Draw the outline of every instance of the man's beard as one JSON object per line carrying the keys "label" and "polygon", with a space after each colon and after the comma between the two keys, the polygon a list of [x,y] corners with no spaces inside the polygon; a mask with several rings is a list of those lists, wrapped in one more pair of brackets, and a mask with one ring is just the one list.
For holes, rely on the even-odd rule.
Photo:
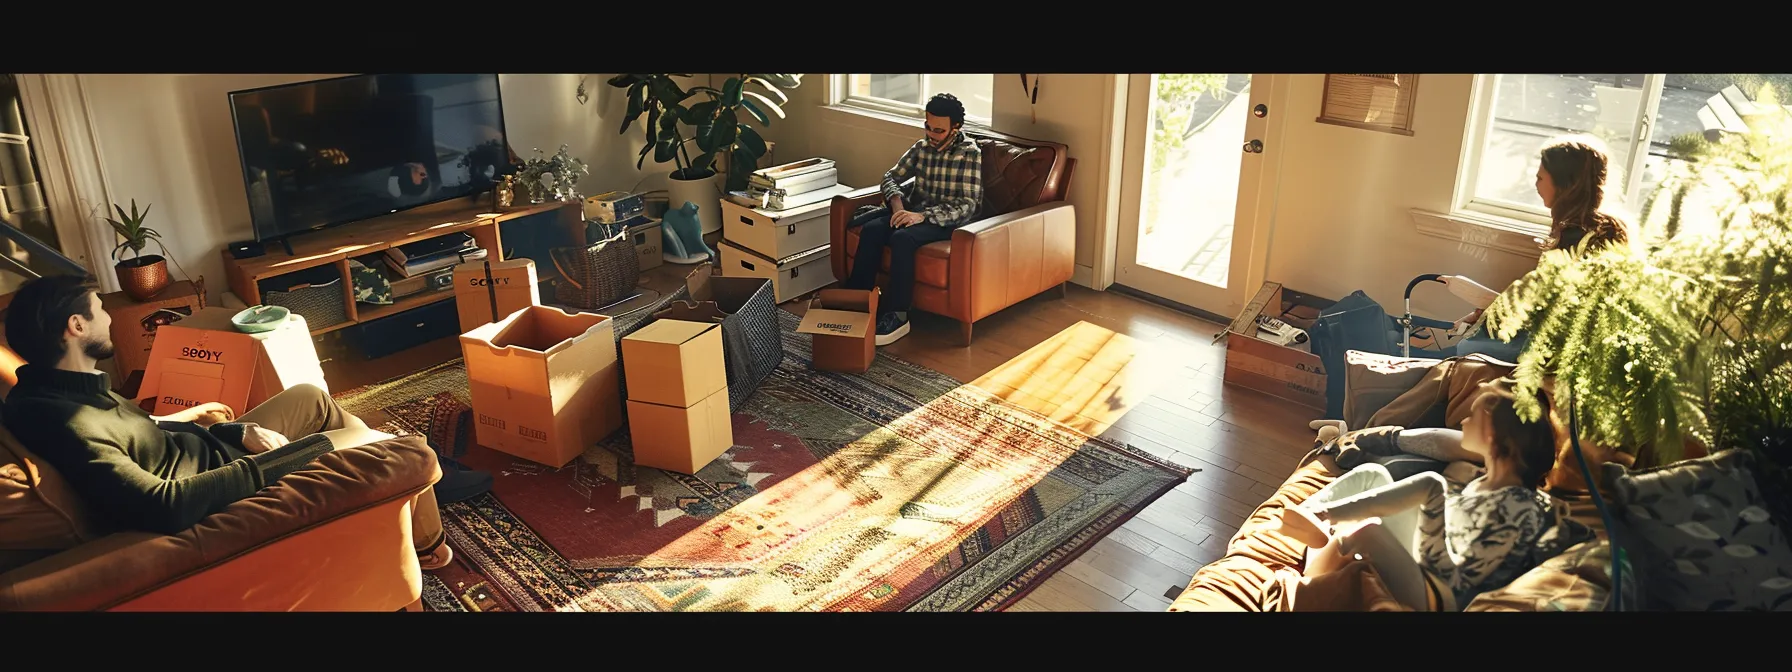
{"label": "man's beard", "polygon": [[87,356],[97,361],[102,361],[112,358],[115,354],[115,348],[113,343],[109,339],[105,341],[88,341],[83,344],[83,353]]}

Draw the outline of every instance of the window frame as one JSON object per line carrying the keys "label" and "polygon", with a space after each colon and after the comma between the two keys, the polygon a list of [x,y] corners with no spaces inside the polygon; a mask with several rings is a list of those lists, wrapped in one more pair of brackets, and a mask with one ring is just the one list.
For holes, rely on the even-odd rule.
{"label": "window frame", "polygon": [[[925,103],[917,104],[870,96],[857,96],[852,93],[852,78],[866,73],[853,74],[835,74],[830,78],[832,91],[831,101],[833,105],[879,114],[921,120],[925,120]],[[971,114],[967,112],[964,124],[967,128],[971,127],[992,129],[993,119]],[[922,76],[922,92],[929,90],[930,78],[934,75],[927,73],[908,73]],[[991,95],[993,100],[994,86],[992,81]]]}
{"label": "window frame", "polygon": [[[1492,126],[1500,73],[1474,75],[1468,124],[1465,132],[1453,203],[1454,214],[1472,218],[1491,217],[1507,222],[1540,236],[1546,235],[1550,224],[1549,212],[1540,206],[1480,196],[1476,193],[1483,155]],[[1659,110],[1665,74],[1644,74],[1643,97],[1631,125],[1631,150],[1628,164],[1622,168],[1624,184],[1616,199],[1622,207],[1630,207],[1638,203],[1643,170],[1649,157],[1649,147],[1654,142],[1652,135]]]}

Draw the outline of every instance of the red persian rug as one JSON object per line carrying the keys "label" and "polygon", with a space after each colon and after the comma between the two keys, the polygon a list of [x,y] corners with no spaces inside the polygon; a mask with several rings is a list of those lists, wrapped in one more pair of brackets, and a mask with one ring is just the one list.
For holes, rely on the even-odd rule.
{"label": "red persian rug", "polygon": [[733,414],[735,447],[692,476],[631,465],[627,427],[564,468],[551,469],[473,444],[465,372],[461,361],[335,395],[348,410],[394,434],[425,433],[436,449],[496,476],[493,492],[442,510],[456,562],[426,575],[424,604],[431,610],[607,611],[1000,611],[1188,476],[1189,470],[1106,440],[1092,438],[931,370],[881,354],[866,375],[844,375],[810,370],[809,337],[794,333],[797,317],[781,310],[786,357],[777,372]]}

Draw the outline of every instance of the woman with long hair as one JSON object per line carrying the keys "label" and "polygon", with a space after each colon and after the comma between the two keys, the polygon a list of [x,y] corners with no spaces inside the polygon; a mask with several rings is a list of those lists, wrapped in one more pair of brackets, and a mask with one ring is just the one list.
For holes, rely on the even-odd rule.
{"label": "woman with long hair", "polygon": [[[1540,242],[1544,251],[1565,250],[1580,256],[1612,245],[1630,245],[1630,226],[1623,218],[1605,209],[1604,203],[1610,168],[1609,154],[1597,138],[1584,135],[1569,135],[1554,138],[1541,150],[1535,185],[1536,192],[1550,213],[1551,223],[1548,236]],[[1493,290],[1476,285],[1487,302],[1458,322],[1470,325],[1466,336],[1453,348],[1456,355],[1481,353],[1506,361],[1515,361],[1528,343],[1528,334],[1521,334],[1511,342],[1502,342],[1484,336],[1483,313],[1497,295]],[[1451,276],[1446,282],[1471,282],[1460,276]]]}

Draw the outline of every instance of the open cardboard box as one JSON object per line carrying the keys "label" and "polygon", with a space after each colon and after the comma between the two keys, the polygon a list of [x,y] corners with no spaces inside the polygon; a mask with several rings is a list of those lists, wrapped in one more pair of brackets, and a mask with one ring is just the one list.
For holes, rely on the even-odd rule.
{"label": "open cardboard box", "polygon": [[1335,302],[1286,289],[1277,282],[1265,282],[1253,298],[1231,323],[1225,333],[1226,349],[1223,381],[1322,410],[1326,408],[1327,374],[1318,355],[1301,348],[1284,345],[1264,337],[1257,325],[1258,316],[1267,315],[1304,330],[1312,326],[1322,310]]}
{"label": "open cardboard box", "polygon": [[236,330],[230,320],[236,311],[218,307],[202,308],[178,322],[158,327],[141,384],[134,397],[140,406],[154,415],[167,415],[202,403],[218,402],[230,407],[238,417],[288,388],[307,383],[329,390],[304,317],[294,314],[277,329],[253,335]]}
{"label": "open cardboard box", "polygon": [[875,288],[870,290],[822,289],[812,300],[795,332],[812,334],[813,369],[819,370],[862,374],[869,369],[875,357],[875,326],[880,291]]}
{"label": "open cardboard box", "polygon": [[562,467],[622,426],[617,350],[611,317],[536,305],[523,308],[498,321],[478,327],[460,337],[476,422],[478,443],[489,448],[553,467]]}

